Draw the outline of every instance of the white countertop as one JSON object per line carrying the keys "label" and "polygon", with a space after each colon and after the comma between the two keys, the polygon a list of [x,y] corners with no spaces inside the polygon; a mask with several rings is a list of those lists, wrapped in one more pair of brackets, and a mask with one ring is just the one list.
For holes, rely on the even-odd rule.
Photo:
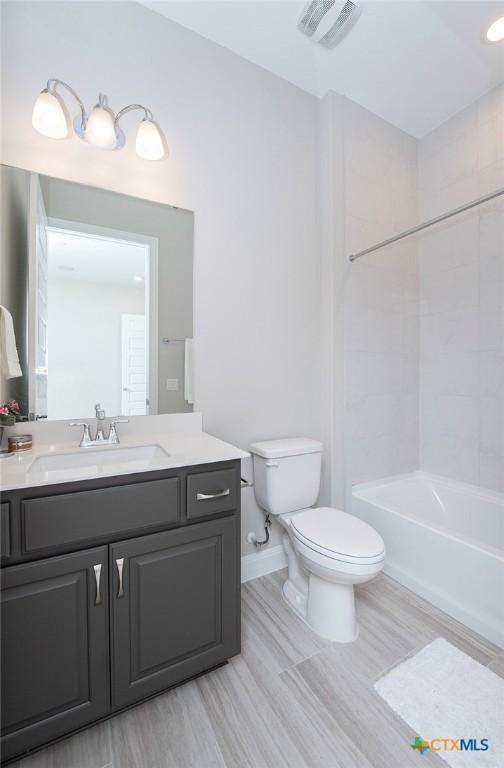
{"label": "white countertop", "polygon": [[[61,428],[69,425],[59,422],[57,430],[59,435],[46,423],[46,430],[38,426],[24,424],[24,430],[16,429],[18,433],[22,431],[34,434],[34,447],[30,450],[21,452],[0,460],[0,487],[2,491],[94,479],[147,471],[152,471],[247,458],[249,453],[201,431],[201,414],[188,414],[189,419],[181,426],[180,417],[174,420],[169,417],[142,417],[152,419],[147,430],[146,425],[137,421],[137,427],[128,424],[127,434],[120,436],[120,445],[79,448],[80,432],[76,430],[72,441],[68,441],[68,435]],[[120,448],[131,448],[145,445],[158,446],[168,454],[161,462],[147,469],[130,460],[126,463],[94,466],[76,467],[47,472],[30,469],[35,460],[42,456],[82,452],[87,455],[93,452],[99,453]],[[53,438],[64,434],[67,438],[64,442]],[[52,437],[51,442],[47,442],[47,437]]]}

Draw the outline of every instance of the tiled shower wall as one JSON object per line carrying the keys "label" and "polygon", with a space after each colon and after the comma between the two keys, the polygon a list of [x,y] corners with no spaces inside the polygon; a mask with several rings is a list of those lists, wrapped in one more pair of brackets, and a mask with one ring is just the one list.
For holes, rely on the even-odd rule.
{"label": "tiled shower wall", "polygon": [[[347,268],[344,304],[344,346],[346,478],[352,483],[413,470],[418,466],[418,345],[419,331],[417,307],[418,278],[416,264],[416,243],[410,240],[359,259]],[[344,179],[346,208],[345,215],[345,247],[347,253],[355,252],[414,224],[416,220],[417,162],[417,140],[352,102],[346,99],[343,108],[345,156]]]}
{"label": "tiled shower wall", "polygon": [[[346,484],[422,469],[497,490],[504,490],[504,203],[501,198],[417,236],[359,259],[347,268],[344,298],[344,367]],[[501,86],[418,141],[345,98],[343,111],[344,135],[345,252],[351,254],[427,218],[433,217],[504,185],[504,90]]]}
{"label": "tiled shower wall", "polygon": [[[418,240],[419,310],[420,336],[419,359],[420,386],[419,391],[420,465],[422,469],[496,490],[504,490],[504,199],[488,203],[431,230]],[[504,186],[504,87],[500,86],[418,142],[419,217],[429,218]]]}

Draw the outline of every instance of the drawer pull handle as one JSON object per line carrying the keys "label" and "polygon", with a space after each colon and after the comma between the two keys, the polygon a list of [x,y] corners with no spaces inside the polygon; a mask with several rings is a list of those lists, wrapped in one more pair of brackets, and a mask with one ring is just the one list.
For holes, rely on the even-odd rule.
{"label": "drawer pull handle", "polygon": [[97,564],[93,566],[94,570],[96,586],[96,590],[95,605],[100,605],[102,601],[101,596],[101,576],[102,564]]}
{"label": "drawer pull handle", "polygon": [[201,500],[209,500],[229,496],[230,494],[230,489],[229,488],[212,493],[197,493],[196,497],[198,501]]}
{"label": "drawer pull handle", "polygon": [[119,598],[124,596],[123,581],[123,574],[124,558],[116,559],[116,564],[118,572],[119,584],[117,596]]}

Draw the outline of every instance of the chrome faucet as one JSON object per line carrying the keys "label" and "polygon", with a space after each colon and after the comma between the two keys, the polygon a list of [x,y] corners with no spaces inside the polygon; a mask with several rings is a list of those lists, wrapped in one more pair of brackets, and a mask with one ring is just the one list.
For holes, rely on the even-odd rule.
{"label": "chrome faucet", "polygon": [[78,426],[83,427],[83,433],[78,447],[83,448],[96,445],[119,444],[119,438],[115,424],[129,422],[129,419],[121,418],[115,418],[110,421],[108,437],[104,436],[103,424],[106,418],[105,410],[101,408],[101,403],[95,404],[95,412],[97,423],[96,433],[93,440],[89,423],[85,422],[71,422],[69,426],[73,427]]}

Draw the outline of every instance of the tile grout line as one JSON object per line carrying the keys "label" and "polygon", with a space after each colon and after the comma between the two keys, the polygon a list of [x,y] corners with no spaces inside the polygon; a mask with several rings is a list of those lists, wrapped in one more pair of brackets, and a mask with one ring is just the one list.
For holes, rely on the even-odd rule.
{"label": "tile grout line", "polygon": [[435,640],[430,640],[422,645],[416,646],[393,663],[384,668],[372,682],[373,688],[375,684],[387,674],[394,669],[415,655],[432,642]]}
{"label": "tile grout line", "polygon": [[322,648],[318,649],[308,656],[280,670],[277,674],[280,676],[285,672],[295,669],[301,664],[307,661],[312,659],[324,651],[331,647],[334,644],[330,643],[328,645]]}

